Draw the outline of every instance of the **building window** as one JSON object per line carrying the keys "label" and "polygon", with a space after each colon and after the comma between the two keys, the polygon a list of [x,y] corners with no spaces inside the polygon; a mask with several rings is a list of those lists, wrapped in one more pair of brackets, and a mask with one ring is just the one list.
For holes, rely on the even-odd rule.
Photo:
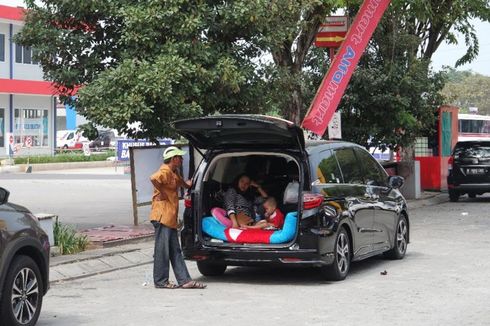
{"label": "building window", "polygon": [[6,145],[5,142],[5,110],[4,108],[0,108],[0,147],[2,147]]}
{"label": "building window", "polygon": [[5,36],[4,34],[0,34],[0,61],[5,61]]}
{"label": "building window", "polygon": [[39,62],[35,57],[37,53],[37,50],[34,48],[32,48],[32,64],[33,64],[37,65]]}
{"label": "building window", "polygon": [[32,55],[32,51],[30,47],[24,47],[23,52],[23,63],[27,64],[31,64],[32,60],[31,59]]}
{"label": "building window", "polygon": [[38,61],[33,59],[33,55],[36,51],[37,50],[31,48],[31,47],[26,46],[24,47],[20,45],[16,44],[15,49],[15,63],[34,64],[38,65]]}
{"label": "building window", "polygon": [[22,63],[22,53],[23,47],[17,44],[16,43],[15,50],[15,62],[18,63]]}
{"label": "building window", "polygon": [[29,142],[32,147],[44,147],[48,146],[48,110],[44,109],[14,109],[14,140],[16,144],[20,144],[22,146],[26,146]]}

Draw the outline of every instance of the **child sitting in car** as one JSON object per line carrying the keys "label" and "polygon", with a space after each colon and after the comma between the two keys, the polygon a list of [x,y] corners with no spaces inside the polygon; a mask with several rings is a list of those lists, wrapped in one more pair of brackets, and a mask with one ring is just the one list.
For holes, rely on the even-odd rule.
{"label": "child sitting in car", "polygon": [[282,212],[277,208],[277,201],[272,197],[268,197],[263,204],[263,207],[265,211],[264,215],[264,219],[260,220],[253,225],[242,226],[243,228],[256,229],[264,229],[273,230],[282,229],[284,222],[284,216]]}

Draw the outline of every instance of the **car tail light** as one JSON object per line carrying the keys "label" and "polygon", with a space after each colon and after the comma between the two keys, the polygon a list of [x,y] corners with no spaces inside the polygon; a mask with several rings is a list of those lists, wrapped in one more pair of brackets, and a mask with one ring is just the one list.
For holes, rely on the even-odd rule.
{"label": "car tail light", "polygon": [[190,194],[186,194],[184,197],[184,207],[187,208],[192,208],[192,200]]}
{"label": "car tail light", "polygon": [[202,255],[195,255],[191,257],[193,258],[193,259],[197,261],[201,261],[209,259],[208,258],[208,256]]}
{"label": "car tail light", "polygon": [[448,161],[448,170],[452,170],[453,166],[454,158],[451,156]]}
{"label": "car tail light", "polygon": [[318,194],[311,194],[307,193],[303,195],[303,207],[306,211],[307,210],[319,207],[323,202],[323,196]]}

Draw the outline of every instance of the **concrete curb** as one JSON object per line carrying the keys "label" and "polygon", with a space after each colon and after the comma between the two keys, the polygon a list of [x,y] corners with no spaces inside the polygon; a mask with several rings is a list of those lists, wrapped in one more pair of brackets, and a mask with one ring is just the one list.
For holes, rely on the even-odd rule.
{"label": "concrete curb", "polygon": [[449,197],[447,193],[433,193],[435,194],[421,199],[413,200],[408,200],[407,203],[409,209],[416,209],[427,206],[431,206],[443,203],[449,201]]}
{"label": "concrete curb", "polygon": [[154,234],[149,235],[139,236],[135,237],[126,239],[122,239],[110,241],[91,241],[89,245],[91,247],[88,249],[96,249],[105,248],[118,247],[122,245],[132,244],[137,243],[149,241],[154,239]]}
{"label": "concrete curb", "polygon": [[54,284],[66,281],[74,280],[115,271],[139,266],[152,263],[153,261],[153,242],[148,241],[147,243],[143,243],[126,245],[115,248],[110,248],[91,250],[74,255],[59,256],[51,258],[50,267],[50,283]]}
{"label": "concrete curb", "polygon": [[[70,169],[93,168],[108,167],[113,167],[117,164],[113,161],[89,161],[87,162],[75,162],[53,163],[49,163],[29,164],[30,172],[45,171],[56,170],[54,171]],[[14,173],[25,172],[29,165],[25,164],[19,164],[15,165],[5,166],[0,166],[0,173]]]}

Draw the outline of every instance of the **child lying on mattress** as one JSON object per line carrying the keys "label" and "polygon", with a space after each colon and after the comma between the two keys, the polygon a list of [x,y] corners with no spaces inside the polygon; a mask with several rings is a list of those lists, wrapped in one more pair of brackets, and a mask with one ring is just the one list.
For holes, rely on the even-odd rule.
{"label": "child lying on mattress", "polygon": [[264,215],[264,219],[260,220],[253,225],[242,226],[242,228],[249,229],[262,229],[273,230],[282,229],[284,222],[284,216],[282,212],[277,208],[277,201],[272,197],[268,197],[264,203],[263,202],[263,207],[265,211]]}
{"label": "child lying on mattress", "polygon": [[[282,212],[277,208],[277,202],[273,197],[269,197],[263,204],[265,212],[264,217],[266,218],[260,220],[251,226],[241,226],[241,228],[269,229],[271,230],[282,229],[284,222],[284,216]],[[232,227],[232,223],[230,219],[226,216],[226,212],[223,208],[216,207],[211,210],[212,215],[222,224],[227,227]]]}

